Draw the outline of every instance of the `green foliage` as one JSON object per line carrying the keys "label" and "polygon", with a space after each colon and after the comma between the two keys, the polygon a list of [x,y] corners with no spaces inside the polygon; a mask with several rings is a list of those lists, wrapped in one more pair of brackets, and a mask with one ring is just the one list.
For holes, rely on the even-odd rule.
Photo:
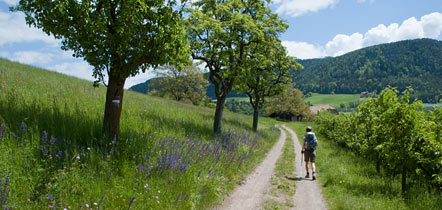
{"label": "green foliage", "polygon": [[[135,198],[131,209],[196,209],[209,208],[220,202],[265,156],[277,139],[279,133],[272,125],[259,130],[259,134],[251,132],[248,124],[250,117],[229,113],[225,114],[224,136],[226,147],[220,146],[218,151],[222,154],[217,162],[213,146],[215,142],[211,130],[213,109],[185,104],[127,91],[126,96],[126,109],[122,112],[121,135],[115,142],[105,142],[101,130],[101,121],[105,87],[92,88],[90,82],[0,59],[0,174],[9,176],[10,180],[8,201],[5,206],[14,209],[42,209],[51,208],[86,209],[86,204],[95,209],[99,206],[103,209],[128,209],[131,198]],[[190,151],[176,145],[187,145],[195,151],[186,153],[191,161],[185,170],[169,169],[162,171],[158,160],[171,152]],[[231,145],[232,153],[226,153]],[[148,167],[150,173],[145,172]]]}
{"label": "green foliage", "polygon": [[270,8],[266,7],[266,1],[261,0],[255,1],[244,1],[240,0],[224,1],[201,0],[193,3],[193,7],[189,8],[190,15],[186,21],[186,29],[192,51],[192,58],[204,62],[209,70],[209,80],[213,83],[217,104],[214,122],[214,133],[219,133],[221,128],[223,106],[227,95],[232,91],[234,86],[243,82],[238,77],[249,70],[246,66],[252,54],[252,45],[264,42],[267,36],[273,37],[285,31],[287,25],[280,20],[279,17],[271,12]]}
{"label": "green foliage", "polygon": [[442,41],[427,39],[418,39],[416,40],[408,40],[387,44],[378,45],[362,49],[348,53],[342,56],[317,59],[301,60],[298,62],[306,68],[293,74],[296,87],[300,89],[304,92],[311,92],[327,94],[333,93],[357,94],[367,91],[379,93],[380,91],[389,86],[397,87],[401,92],[411,85],[415,91],[409,96],[413,99],[419,99],[429,103],[436,103],[441,99],[442,85],[440,81],[442,78],[442,62],[440,58],[442,55]]}
{"label": "green foliage", "polygon": [[285,91],[281,94],[271,98],[268,103],[266,107],[266,112],[269,116],[274,113],[282,115],[302,116],[306,119],[310,119],[312,116],[309,107],[305,102],[303,98],[303,95],[301,91],[290,86],[292,85],[287,85]]}
{"label": "green foliage", "polygon": [[198,105],[202,102],[206,95],[206,88],[209,83],[204,77],[202,70],[197,67],[198,66],[187,66],[181,69],[174,66],[163,66],[156,70],[156,74],[158,78],[149,83],[150,88],[156,90],[155,95],[163,97],[169,97],[173,99],[178,101],[187,100],[191,101],[193,105]]}
{"label": "green foliage", "polygon": [[[439,209],[442,204],[442,199],[441,192],[436,189],[429,190],[427,186],[418,184],[410,187],[406,198],[401,196],[401,184],[399,178],[388,173],[381,172],[377,172],[371,161],[366,159],[366,157],[358,152],[349,152],[348,148],[344,148],[336,144],[334,139],[326,137],[320,133],[316,133],[321,145],[318,149],[316,163],[318,176],[317,177],[320,184],[323,195],[328,204],[328,208],[332,210],[353,209],[365,209],[369,210],[374,209],[407,210],[416,209]],[[298,139],[302,139],[303,134],[306,126],[312,123],[288,123],[288,125],[295,130],[298,135]],[[317,125],[313,125],[314,129],[318,127]]]}
{"label": "green foliage", "polygon": [[407,186],[406,180],[407,176],[411,178],[411,183],[418,183],[431,184],[435,186],[442,186],[440,181],[442,162],[440,162],[442,155],[442,140],[440,137],[440,120],[439,122],[440,108],[426,114],[423,110],[423,106],[421,102],[417,101],[410,103],[409,96],[409,91],[404,91],[399,97],[397,89],[387,88],[381,92],[377,98],[373,99],[369,99],[364,103],[360,105],[354,113],[344,115],[334,116],[321,113],[317,118],[317,122],[319,126],[319,131],[327,137],[343,147],[348,148],[375,162],[378,172],[381,166],[390,174],[402,174],[402,189],[404,193]]}
{"label": "green foliage", "polygon": [[26,22],[30,25],[41,29],[46,33],[62,40],[62,49],[74,51],[74,57],[82,57],[95,68],[93,74],[98,80],[102,80],[105,73],[109,74],[112,69],[117,69],[112,73],[122,78],[136,75],[140,71],[145,72],[148,68],[173,61],[181,60],[179,56],[187,57],[179,53],[184,44],[184,31],[180,24],[181,12],[173,9],[178,3],[174,0],[136,0],[114,1],[97,0],[89,1],[40,1],[22,0],[12,11],[23,11],[26,16]]}
{"label": "green foliage", "polygon": [[[287,52],[284,46],[282,46],[281,41],[276,36],[279,34],[268,34],[263,41],[254,43],[251,44],[251,50],[250,59],[247,59],[246,68],[249,70],[243,71],[240,75],[240,82],[234,87],[238,90],[246,93],[254,110],[253,128],[256,130],[258,125],[258,112],[265,102],[265,98],[277,95],[284,91],[284,87],[291,81],[291,72],[301,67],[295,60],[295,58],[287,55]],[[282,21],[274,23],[277,24],[282,24]]]}

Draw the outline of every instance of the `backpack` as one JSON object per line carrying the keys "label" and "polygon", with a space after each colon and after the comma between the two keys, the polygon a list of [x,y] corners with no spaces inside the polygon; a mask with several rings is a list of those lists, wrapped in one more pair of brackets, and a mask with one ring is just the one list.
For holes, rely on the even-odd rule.
{"label": "backpack", "polygon": [[310,132],[308,134],[307,132],[305,139],[306,147],[304,148],[309,149],[315,150],[317,145],[318,144],[317,139],[314,133]]}

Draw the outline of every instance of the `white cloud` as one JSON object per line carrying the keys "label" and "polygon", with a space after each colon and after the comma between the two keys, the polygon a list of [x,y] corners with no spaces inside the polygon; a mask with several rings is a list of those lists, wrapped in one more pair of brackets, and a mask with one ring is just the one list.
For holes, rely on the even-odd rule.
{"label": "white cloud", "polygon": [[82,61],[78,62],[73,62],[57,64],[52,66],[49,66],[48,69],[54,71],[68,75],[76,77],[81,79],[85,79],[90,81],[94,81],[95,80],[92,75],[93,70],[92,72],[93,67],[90,66],[87,62]]}
{"label": "white cloud", "polygon": [[60,41],[56,40],[53,36],[49,36],[39,29],[29,27],[25,21],[25,17],[23,13],[19,13],[3,12],[0,11],[0,27],[2,32],[0,34],[0,46],[5,45],[3,44],[18,43],[36,41],[42,41],[48,44],[52,47],[57,47],[60,45]]}
{"label": "white cloud", "polygon": [[0,51],[0,57],[7,58],[9,58],[9,52],[4,51]]}
{"label": "white cloud", "polygon": [[442,13],[437,12],[422,16],[419,20],[414,17],[412,17],[402,22],[402,24],[394,23],[387,26],[381,24],[369,30],[365,34],[357,33],[353,33],[352,35],[338,34],[330,41],[325,44],[325,46],[315,46],[311,44],[303,42],[283,41],[283,45],[286,46],[290,55],[303,59],[328,56],[338,56],[361,48],[378,44],[386,43],[409,39],[424,38],[431,38],[436,39],[440,37],[442,30]]}
{"label": "white cloud", "polygon": [[42,53],[34,51],[19,51],[12,54],[14,55],[9,57],[11,60],[19,62],[25,64],[47,64],[53,61],[53,59],[54,55],[49,53]]}
{"label": "white cloud", "polygon": [[144,73],[140,73],[135,76],[136,77],[131,77],[126,80],[124,88],[128,89],[129,88],[134,85],[145,82],[145,81],[154,77],[156,75],[150,70],[148,70],[148,71]]}
{"label": "white cloud", "polygon": [[18,5],[16,4],[20,1],[18,0],[1,0],[0,2],[3,2],[7,4],[8,5],[13,6]]}
{"label": "white cloud", "polygon": [[346,35],[339,34],[335,36],[333,40],[328,42],[326,45],[325,50],[325,54],[328,56],[336,56],[341,55],[346,53],[363,47],[363,35],[359,33],[355,33],[351,35],[350,36]]}
{"label": "white cloud", "polygon": [[[363,3],[367,2],[367,0],[357,0],[358,3]],[[370,4],[374,3],[374,0],[369,0]]]}
{"label": "white cloud", "polygon": [[277,13],[281,14],[285,14],[294,17],[300,16],[310,12],[317,12],[318,10],[325,9],[329,7],[333,7],[335,5],[340,1],[338,0],[275,0],[273,3],[278,7],[276,11]]}
{"label": "white cloud", "polygon": [[288,51],[288,54],[302,59],[316,58],[325,56],[325,54],[324,49],[320,46],[315,46],[311,44],[304,42],[284,41],[282,41],[282,45],[286,47]]}

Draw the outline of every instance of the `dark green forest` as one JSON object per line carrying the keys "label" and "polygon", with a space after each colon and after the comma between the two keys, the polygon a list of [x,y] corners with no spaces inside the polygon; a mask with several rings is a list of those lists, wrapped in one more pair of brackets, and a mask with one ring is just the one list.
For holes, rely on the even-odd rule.
{"label": "dark green forest", "polygon": [[[442,98],[442,41],[427,39],[415,39],[373,46],[354,51],[337,57],[329,57],[316,59],[298,60],[305,68],[299,71],[294,72],[293,79],[295,83],[295,87],[306,93],[312,92],[316,93],[329,94],[333,93],[340,94],[349,94],[360,93],[365,91],[378,93],[385,88],[389,86],[396,87],[399,91],[403,91],[407,87],[411,86],[415,91],[411,94],[412,100],[416,98],[428,103],[438,103]],[[148,86],[150,79],[144,83],[138,84],[130,88],[135,91],[145,93],[150,90]],[[207,97],[214,98],[214,93],[213,84],[210,84],[207,88]],[[233,91],[228,97],[236,97],[239,95]]]}
{"label": "dark green forest", "polygon": [[442,97],[442,42],[430,39],[416,39],[378,45],[357,50],[338,57],[330,57],[319,59],[300,60],[299,62],[304,66],[303,70],[294,73],[293,79],[296,84],[296,88],[300,89],[304,92],[311,92],[327,94],[334,93],[350,94],[351,93],[360,93],[366,91],[379,93],[380,91],[389,86],[395,87],[401,91],[410,86],[415,90],[412,94],[412,98],[417,98],[429,103],[437,103]]}

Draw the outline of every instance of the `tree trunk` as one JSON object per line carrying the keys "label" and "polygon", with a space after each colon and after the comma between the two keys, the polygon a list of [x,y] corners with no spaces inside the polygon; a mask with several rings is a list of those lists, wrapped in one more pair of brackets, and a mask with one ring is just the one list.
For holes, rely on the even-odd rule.
{"label": "tree trunk", "polygon": [[213,126],[215,135],[216,134],[220,134],[221,132],[222,115],[223,113],[224,104],[226,97],[227,94],[224,95],[226,96],[221,97],[217,97],[216,112],[215,111],[214,128]]}
{"label": "tree trunk", "polygon": [[256,133],[258,125],[259,111],[259,105],[257,105],[254,107],[253,122],[253,129]]}
{"label": "tree trunk", "polygon": [[402,195],[405,195],[406,191],[406,168],[407,167],[403,166],[402,171],[402,187],[401,185],[402,189]]}
{"label": "tree trunk", "polygon": [[[119,136],[120,132],[120,119],[123,102],[124,88],[125,80],[127,79],[122,79],[112,75],[109,75],[109,80],[106,95],[105,111],[104,115],[103,126],[103,132],[111,137]],[[117,102],[119,98],[119,103]]]}

